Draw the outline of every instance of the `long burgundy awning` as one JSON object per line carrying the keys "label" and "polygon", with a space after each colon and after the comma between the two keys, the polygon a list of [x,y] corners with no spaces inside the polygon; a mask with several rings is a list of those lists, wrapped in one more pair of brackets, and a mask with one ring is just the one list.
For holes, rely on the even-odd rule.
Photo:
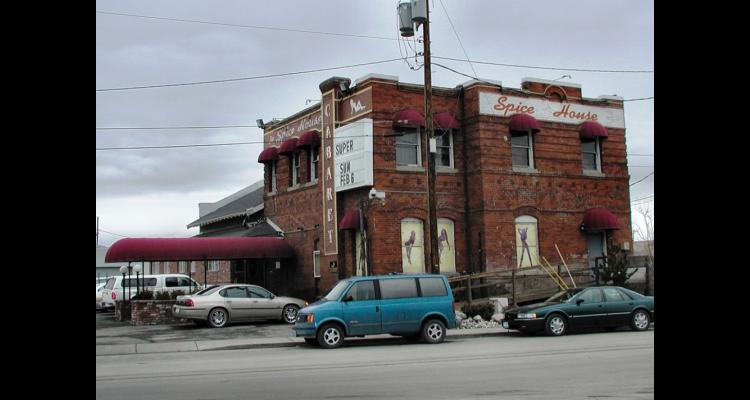
{"label": "long burgundy awning", "polygon": [[540,129],[537,120],[533,117],[527,114],[515,114],[510,117],[509,127],[511,131],[527,131],[531,130],[533,133],[540,131]]}
{"label": "long burgundy awning", "polygon": [[394,118],[394,125],[400,127],[424,127],[425,125],[424,117],[418,111],[411,109],[406,109],[398,112]]}
{"label": "long burgundy awning", "polygon": [[290,155],[296,151],[297,147],[298,139],[296,138],[290,138],[284,141],[283,141],[279,148],[278,153],[280,155]]}
{"label": "long burgundy awning", "polygon": [[435,115],[433,119],[435,123],[435,127],[439,129],[459,129],[460,126],[458,122],[453,116],[453,115],[447,112],[443,112]]}
{"label": "long burgundy awning", "polygon": [[152,261],[175,261],[212,260],[250,259],[277,258],[294,258],[294,252],[290,245],[283,239],[267,237],[193,237],[191,238],[128,238],[117,241],[107,251],[105,262]]}
{"label": "long burgundy awning", "polygon": [[360,219],[359,221],[360,214],[359,210],[353,210],[345,213],[339,224],[339,230],[359,230],[360,226]]}
{"label": "long burgundy awning", "polygon": [[320,133],[316,130],[310,130],[302,133],[299,138],[297,142],[297,148],[308,147],[314,147],[320,145]]}
{"label": "long burgundy awning", "polygon": [[603,230],[620,229],[620,225],[616,216],[606,208],[600,207],[590,209],[585,212],[582,225],[582,229],[587,231],[598,230]]}
{"label": "long burgundy awning", "polygon": [[259,163],[269,163],[275,161],[278,157],[278,152],[276,147],[271,147],[264,149],[260,154],[258,160]]}
{"label": "long burgundy awning", "polygon": [[608,132],[606,128],[602,125],[597,122],[593,121],[584,121],[580,126],[580,137],[584,139],[593,139],[597,137],[606,138],[608,137]]}

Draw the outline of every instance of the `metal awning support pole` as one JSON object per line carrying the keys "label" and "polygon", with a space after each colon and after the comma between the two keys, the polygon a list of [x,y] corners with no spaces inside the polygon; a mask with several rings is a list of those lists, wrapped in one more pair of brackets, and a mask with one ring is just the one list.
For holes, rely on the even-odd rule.
{"label": "metal awning support pole", "polygon": [[190,265],[188,267],[188,272],[190,284],[190,293],[188,294],[192,294],[193,289],[192,270],[192,265],[193,261],[189,261]]}
{"label": "metal awning support pole", "polygon": [[128,262],[128,298],[129,300],[132,296],[132,289],[131,291],[132,281],[131,277],[132,273],[132,269],[131,262]]}
{"label": "metal awning support pole", "polygon": [[207,287],[207,260],[204,256],[203,264],[204,262],[204,287]]}

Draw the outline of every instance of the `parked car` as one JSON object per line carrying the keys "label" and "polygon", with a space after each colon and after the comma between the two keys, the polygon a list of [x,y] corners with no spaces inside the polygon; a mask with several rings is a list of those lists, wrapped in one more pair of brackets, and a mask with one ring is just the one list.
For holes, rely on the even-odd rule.
{"label": "parked car", "polygon": [[103,309],[102,295],[102,291],[106,283],[96,284],[96,310],[98,311]]}
{"label": "parked car", "polygon": [[414,340],[424,339],[427,343],[440,343],[445,339],[446,329],[455,327],[455,305],[451,289],[446,277],[442,275],[424,274],[396,275],[355,277],[339,281],[326,296],[300,311],[294,329],[297,337],[303,337],[308,344],[321,346],[325,348],[335,348],[341,346],[345,337],[388,333]]}
{"label": "parked car", "polygon": [[248,284],[223,284],[207,288],[193,295],[178,296],[177,301],[173,308],[173,316],[190,319],[200,323],[206,322],[212,327],[217,328],[224,327],[227,323],[243,320],[264,320],[279,319],[291,324],[296,321],[298,310],[308,305],[306,301],[296,298],[277,296],[260,286]]}
{"label": "parked car", "polygon": [[580,288],[559,292],[542,303],[508,309],[502,322],[504,328],[517,330],[530,335],[544,330],[550,336],[559,336],[567,333],[569,329],[586,328],[603,328],[607,330],[613,330],[621,326],[629,326],[634,330],[640,331],[648,329],[649,325],[654,321],[654,296],[646,296],[625,288],[613,286],[594,286],[596,287]]}
{"label": "parked car", "polygon": [[109,278],[102,291],[102,308],[114,309],[116,300],[129,300],[131,296],[135,296],[139,287],[142,291],[144,288],[154,293],[162,291],[170,292],[180,290],[190,294],[191,290],[202,289],[202,285],[193,279],[192,281],[187,275],[179,274],[160,274],[156,275],[144,275],[136,278],[136,276],[126,277],[123,282],[123,276],[114,276]]}

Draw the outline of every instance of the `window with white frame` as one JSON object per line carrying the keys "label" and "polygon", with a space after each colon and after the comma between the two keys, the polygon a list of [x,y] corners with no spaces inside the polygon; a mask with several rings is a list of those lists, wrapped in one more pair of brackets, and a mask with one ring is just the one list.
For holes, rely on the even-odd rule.
{"label": "window with white frame", "polygon": [[186,261],[181,261],[178,263],[179,269],[179,273],[183,274],[186,273],[186,269],[187,263]]}
{"label": "window with white frame", "polygon": [[398,166],[421,166],[421,148],[419,131],[417,128],[416,131],[402,131],[400,136],[396,136],[396,162]]}
{"label": "window with white frame", "polygon": [[538,223],[536,218],[532,216],[522,215],[515,219],[516,242],[517,254],[517,265],[519,268],[539,265],[538,236]]}
{"label": "window with white frame", "polygon": [[216,260],[212,260],[208,262],[208,269],[209,271],[214,272],[219,271],[219,264],[220,262]]}
{"label": "window with white frame", "polygon": [[271,190],[269,190],[273,193],[276,192],[277,188],[277,176],[276,172],[277,168],[277,163],[275,160],[271,162],[270,166],[271,172],[270,171],[271,177]]}
{"label": "window with white frame", "polygon": [[401,220],[401,236],[402,258],[402,273],[421,273],[425,272],[424,248],[424,237],[423,224],[421,220],[414,218],[406,218]]}
{"label": "window with white frame", "polygon": [[436,133],[437,151],[435,159],[436,163],[436,166],[453,168],[454,162],[453,139],[453,134],[451,129],[446,130],[437,130]]}
{"label": "window with white frame", "polygon": [[531,133],[527,131],[528,132],[511,132],[512,160],[512,165],[515,167],[530,168],[534,168],[533,149],[533,137]]}
{"label": "window with white frame", "polygon": [[289,186],[292,187],[298,185],[300,180],[299,172],[300,170],[300,161],[298,152],[293,152],[289,158]]}
{"label": "window with white frame", "polygon": [[196,264],[197,264],[196,261],[191,261],[191,273],[195,273],[196,271],[196,267],[197,269]]}
{"label": "window with white frame", "polygon": [[583,169],[586,170],[597,171],[601,172],[601,164],[600,141],[598,137],[591,139],[582,139],[581,145]]}
{"label": "window with white frame", "polygon": [[320,264],[320,252],[319,250],[315,250],[314,252],[313,250],[313,274],[314,278],[319,278],[321,277]]}
{"label": "window with white frame", "polygon": [[160,269],[161,263],[159,262],[155,262],[153,263],[152,264],[152,274],[160,274]]}
{"label": "window with white frame", "polygon": [[319,156],[320,146],[311,146],[309,152],[310,167],[309,170],[309,182],[317,182],[317,168],[319,161]]}

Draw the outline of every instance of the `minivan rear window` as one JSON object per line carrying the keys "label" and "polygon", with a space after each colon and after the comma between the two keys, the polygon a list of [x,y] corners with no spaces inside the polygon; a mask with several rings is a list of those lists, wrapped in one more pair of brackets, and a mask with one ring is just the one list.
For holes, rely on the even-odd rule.
{"label": "minivan rear window", "polygon": [[424,297],[447,296],[447,291],[444,282],[441,278],[419,278],[419,280],[422,296]]}
{"label": "minivan rear window", "polygon": [[383,279],[379,281],[382,299],[406,298],[411,297],[417,297],[417,293],[416,280],[413,278],[404,278],[400,279]]}
{"label": "minivan rear window", "polygon": [[109,278],[104,288],[110,290],[113,289],[116,281],[116,278]]}

